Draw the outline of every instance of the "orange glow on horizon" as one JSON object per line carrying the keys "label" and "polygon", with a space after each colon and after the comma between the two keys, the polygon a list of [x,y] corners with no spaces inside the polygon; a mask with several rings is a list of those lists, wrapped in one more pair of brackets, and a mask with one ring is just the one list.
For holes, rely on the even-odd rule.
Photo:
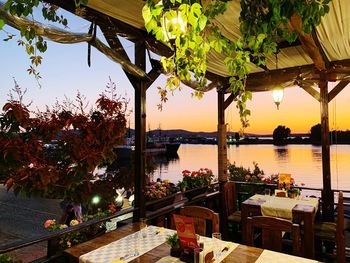
{"label": "orange glow on horizon", "polygon": [[[250,126],[244,130],[245,133],[264,134],[272,134],[274,129],[279,125],[284,125],[290,128],[293,133],[308,133],[313,125],[320,123],[320,107],[319,103],[302,89],[297,87],[285,89],[284,97],[279,110],[277,110],[270,92],[253,93],[253,100],[248,103],[248,107],[251,111],[251,115],[249,119]],[[200,100],[191,97],[191,89],[185,87],[181,92],[176,91],[174,96],[169,95],[169,100],[164,106],[163,111],[158,111],[156,106],[159,102],[159,97],[155,88],[151,88],[147,95],[147,124],[150,124],[151,129],[157,129],[160,124],[163,130],[168,129],[183,129],[191,131],[206,131],[211,132],[217,130],[217,96],[215,90],[205,93],[203,98]],[[346,130],[350,129],[350,107],[348,107],[350,100],[350,88],[345,88],[333,101],[329,103],[329,124],[330,130]],[[241,127],[237,110],[233,102],[225,112],[225,118],[228,125],[228,131],[239,131]],[[335,85],[331,83],[329,90]]]}

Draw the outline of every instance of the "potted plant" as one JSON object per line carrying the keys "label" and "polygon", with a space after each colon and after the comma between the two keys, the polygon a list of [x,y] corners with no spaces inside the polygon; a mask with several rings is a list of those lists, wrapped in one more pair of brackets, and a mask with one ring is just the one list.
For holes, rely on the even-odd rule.
{"label": "potted plant", "polygon": [[213,179],[214,176],[211,169],[206,168],[202,168],[197,171],[193,171],[185,170],[182,173],[183,177],[182,181],[179,182],[178,185],[181,189],[185,189],[184,195],[190,200],[191,199],[195,196],[206,192],[208,187],[211,183]]}
{"label": "potted plant", "polygon": [[179,181],[177,185],[181,191],[181,192],[185,192],[186,191],[188,186],[186,181]]}
{"label": "potted plant", "polygon": [[162,180],[164,181],[155,182],[151,182],[145,186],[145,194],[146,204],[147,210],[154,211],[162,207],[169,205],[173,203],[175,199],[175,194],[178,190],[178,188],[172,183],[167,180]]}
{"label": "potted plant", "polygon": [[172,235],[167,236],[166,241],[167,244],[170,245],[171,249],[170,251],[170,255],[174,257],[179,257],[181,254],[180,240],[179,239],[177,233],[175,233]]}
{"label": "potted plant", "polygon": [[299,194],[299,189],[297,188],[291,188],[287,190],[288,197],[291,198],[296,198]]}

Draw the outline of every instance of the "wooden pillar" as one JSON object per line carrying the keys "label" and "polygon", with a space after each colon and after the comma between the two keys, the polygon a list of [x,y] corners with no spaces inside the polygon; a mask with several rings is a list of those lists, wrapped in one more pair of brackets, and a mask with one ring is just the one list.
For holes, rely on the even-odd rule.
{"label": "wooden pillar", "polygon": [[[134,212],[134,221],[138,221],[140,217],[141,218],[145,217],[145,201],[144,197],[145,181],[145,156],[146,134],[146,95],[147,85],[143,80],[139,79],[134,79],[135,99],[135,207],[139,208],[139,212]],[[144,70],[146,69],[146,54],[145,43],[142,41],[135,43],[135,65]]]}
{"label": "wooden pillar", "polygon": [[227,173],[227,146],[225,117],[225,98],[224,96],[225,94],[223,90],[218,90],[218,133],[217,137],[218,145],[218,178],[220,183],[224,183],[227,182],[228,178]]}
{"label": "wooden pillar", "polygon": [[322,209],[323,219],[327,221],[334,221],[334,195],[331,186],[331,180],[330,157],[330,150],[329,127],[329,116],[328,105],[329,101],[328,92],[328,82],[325,77],[321,77],[319,84],[320,92],[320,100],[321,122],[321,131],[322,153],[322,172],[323,176]]}

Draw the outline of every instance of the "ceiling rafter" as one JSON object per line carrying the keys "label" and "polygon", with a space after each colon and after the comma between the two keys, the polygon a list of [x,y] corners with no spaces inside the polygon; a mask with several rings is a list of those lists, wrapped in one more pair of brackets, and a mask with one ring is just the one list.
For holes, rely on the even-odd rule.
{"label": "ceiling rafter", "polygon": [[329,92],[328,96],[328,100],[329,102],[335,98],[350,82],[350,79],[346,79],[341,81]]}
{"label": "ceiling rafter", "polygon": [[302,20],[300,16],[296,14],[293,14],[290,20],[290,24],[293,29],[297,32],[298,36],[304,50],[314,62],[316,68],[320,71],[324,71],[327,69],[322,55],[319,49],[316,44],[312,34],[304,34],[302,28]]}
{"label": "ceiling rafter", "polygon": [[225,99],[224,104],[224,109],[227,109],[231,104],[237,96],[236,93],[232,93]]}

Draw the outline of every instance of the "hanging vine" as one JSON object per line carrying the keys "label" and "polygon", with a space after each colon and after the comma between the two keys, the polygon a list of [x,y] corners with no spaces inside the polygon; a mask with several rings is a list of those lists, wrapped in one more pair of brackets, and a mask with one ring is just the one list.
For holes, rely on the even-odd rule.
{"label": "hanging vine", "polygon": [[165,43],[175,51],[171,57],[161,59],[164,69],[169,75],[164,88],[159,88],[162,102],[166,102],[168,93],[180,88],[180,81],[188,81],[192,76],[199,82],[195,95],[201,97],[203,88],[207,81],[205,77],[207,66],[207,54],[213,50],[226,56],[224,61],[231,76],[230,81],[231,91],[237,95],[236,100],[243,128],[248,126],[248,117],[251,113],[246,107],[246,101],[252,98],[252,94],[245,90],[246,79],[250,71],[249,62],[259,66],[265,65],[267,57],[277,52],[278,42],[284,40],[291,42],[296,41],[297,35],[289,25],[290,17],[296,14],[302,18],[303,33],[310,33],[312,29],[320,23],[321,19],[329,10],[329,0],[241,0],[240,28],[242,37],[234,41],[229,40],[221,34],[212,22],[218,15],[226,11],[228,1],[222,0],[211,1],[209,5],[202,4],[200,0],[147,0],[146,4],[143,9],[143,16],[145,23],[145,28],[159,40]]}

